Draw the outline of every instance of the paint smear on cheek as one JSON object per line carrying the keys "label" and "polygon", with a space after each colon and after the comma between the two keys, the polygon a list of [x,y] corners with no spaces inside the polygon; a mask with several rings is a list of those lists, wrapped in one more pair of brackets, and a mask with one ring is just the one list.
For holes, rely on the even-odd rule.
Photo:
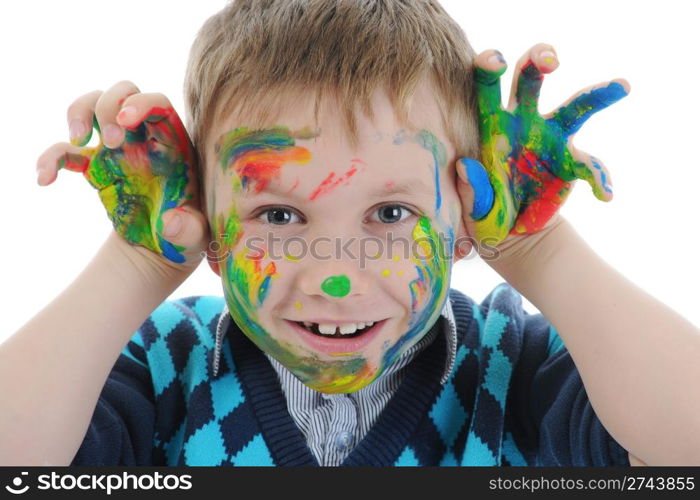
{"label": "paint smear on cheek", "polygon": [[441,235],[433,227],[430,219],[425,216],[421,216],[412,230],[412,234],[414,253],[411,257],[418,276],[409,283],[412,313],[408,325],[408,329],[396,343],[387,350],[383,357],[383,366],[390,366],[405,350],[405,346],[411,344],[426,333],[428,329],[438,318],[448,290],[451,259],[447,257],[449,253],[444,238],[449,239],[452,229],[448,228],[448,235]]}

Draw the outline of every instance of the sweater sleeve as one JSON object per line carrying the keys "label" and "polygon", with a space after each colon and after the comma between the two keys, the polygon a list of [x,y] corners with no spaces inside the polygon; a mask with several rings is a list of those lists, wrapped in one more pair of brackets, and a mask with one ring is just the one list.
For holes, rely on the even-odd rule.
{"label": "sweater sleeve", "polygon": [[152,456],[155,409],[151,377],[139,332],[137,332],[123,350],[110,373],[99,398],[85,437],[71,465],[101,466],[112,465],[132,466],[137,465],[153,465]]}
{"label": "sweater sleeve", "polygon": [[538,443],[537,465],[552,466],[630,466],[628,453],[608,432],[598,418],[590,402],[581,378],[574,361],[555,330],[541,314],[524,316],[524,355],[543,361],[533,368],[529,394],[529,403],[532,419],[535,423]]}

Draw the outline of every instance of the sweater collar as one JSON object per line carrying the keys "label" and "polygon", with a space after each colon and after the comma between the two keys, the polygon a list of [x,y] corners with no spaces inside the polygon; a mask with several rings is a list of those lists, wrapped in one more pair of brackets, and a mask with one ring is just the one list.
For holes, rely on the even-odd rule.
{"label": "sweater collar", "polygon": [[[440,383],[444,385],[453,369],[456,357],[457,343],[457,328],[453,311],[449,297],[443,307],[440,318],[444,318],[441,334],[445,336],[447,353],[443,373]],[[212,362],[212,367],[213,375],[216,376],[218,372],[220,361],[220,355],[224,336],[229,326],[231,319],[227,305],[224,303],[224,308],[218,319],[215,336],[215,350]]]}

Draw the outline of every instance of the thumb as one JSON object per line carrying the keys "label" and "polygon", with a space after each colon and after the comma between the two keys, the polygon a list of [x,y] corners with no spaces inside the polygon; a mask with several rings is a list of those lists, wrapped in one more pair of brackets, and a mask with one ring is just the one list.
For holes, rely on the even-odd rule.
{"label": "thumb", "polygon": [[[475,237],[479,246],[486,244],[497,244],[506,238],[514,223],[517,212],[509,186],[508,172],[499,166],[489,171],[476,159],[466,157],[458,159],[456,167],[458,175],[462,181],[459,190],[463,205],[463,217],[465,224],[470,230],[470,234]],[[471,206],[471,212],[467,218],[466,214]]]}
{"label": "thumb", "polygon": [[494,194],[493,189],[489,181],[488,173],[480,162],[472,158],[460,158],[461,169],[459,165],[457,171],[463,183],[471,186],[473,193],[472,209],[470,215],[475,220],[479,220],[484,218],[492,208],[494,201]]}
{"label": "thumb", "polygon": [[[191,206],[181,206],[166,211],[162,216],[163,226],[163,239],[179,249],[188,262],[201,259],[206,247],[207,235],[208,232],[206,218],[200,211]],[[164,244],[163,249],[163,255],[169,259],[168,250]]]}

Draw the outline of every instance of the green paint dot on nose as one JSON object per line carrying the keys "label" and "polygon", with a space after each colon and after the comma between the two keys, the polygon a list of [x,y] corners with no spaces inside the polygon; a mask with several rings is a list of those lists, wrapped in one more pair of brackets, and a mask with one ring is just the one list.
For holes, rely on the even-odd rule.
{"label": "green paint dot on nose", "polygon": [[338,275],[336,276],[330,276],[323,281],[321,287],[324,292],[334,297],[344,297],[350,292],[350,281],[346,275]]}

